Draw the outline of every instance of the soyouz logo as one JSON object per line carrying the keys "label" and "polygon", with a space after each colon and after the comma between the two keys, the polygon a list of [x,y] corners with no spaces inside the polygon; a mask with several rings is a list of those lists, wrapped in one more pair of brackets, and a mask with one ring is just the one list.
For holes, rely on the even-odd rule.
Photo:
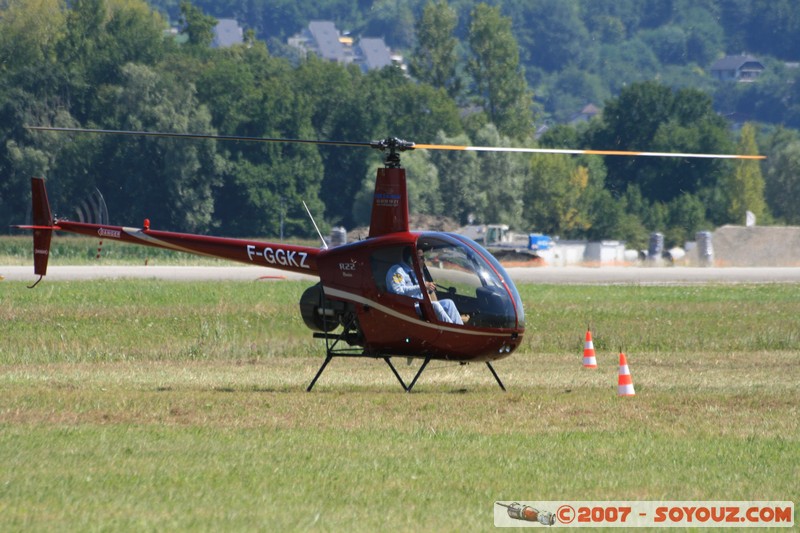
{"label": "soyouz logo", "polygon": [[511,502],[496,501],[494,507],[494,526],[499,527],[616,527],[783,527],[790,528],[794,526],[794,503],[790,501],[522,501],[518,500]]}

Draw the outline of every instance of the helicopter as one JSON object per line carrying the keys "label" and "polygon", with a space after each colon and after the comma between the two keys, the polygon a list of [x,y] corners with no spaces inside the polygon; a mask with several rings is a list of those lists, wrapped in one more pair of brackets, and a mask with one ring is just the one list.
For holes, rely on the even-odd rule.
{"label": "helicopter", "polygon": [[[410,231],[406,173],[400,162],[400,153],[414,149],[611,155],[626,156],[760,159],[764,156],[528,148],[499,148],[491,147],[418,144],[393,137],[369,142],[356,142],[248,137],[203,134],[27,126],[29,130],[259,142],[296,143],[374,148],[384,153],[384,167],[377,169],[368,236],[362,240],[330,248],[299,245],[182,233],[153,229],[146,218],[140,227],[118,226],[56,218],[51,214],[44,178],[32,177],[32,224],[12,226],[33,231],[34,273],[39,276],[32,289],[46,276],[52,232],[59,231],[201,255],[310,275],[320,280],[306,289],[299,300],[299,312],[314,338],[325,340],[325,358],[306,390],[311,391],[331,361],[338,357],[383,359],[406,392],[411,392],[430,361],[485,364],[502,390],[507,390],[491,363],[514,354],[524,340],[526,320],[523,302],[510,276],[498,260],[477,242],[452,232]],[[421,289],[414,297],[393,292],[392,271],[402,264]],[[392,356],[423,360],[409,384],[405,382],[392,362]],[[458,320],[449,320],[439,309],[446,301],[458,311]]]}

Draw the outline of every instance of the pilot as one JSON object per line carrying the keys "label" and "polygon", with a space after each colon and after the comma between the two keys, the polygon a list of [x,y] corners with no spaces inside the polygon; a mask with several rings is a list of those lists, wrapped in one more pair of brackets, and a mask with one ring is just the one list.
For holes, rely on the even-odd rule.
{"label": "pilot", "polygon": [[[386,285],[388,290],[393,293],[419,299],[423,298],[422,291],[411,263],[411,250],[408,246],[403,253],[403,261],[394,265],[386,272]],[[438,319],[443,322],[454,323],[460,325],[464,323],[453,301],[449,299],[435,300],[435,284],[431,281],[425,281],[424,285],[431,298],[431,302]],[[421,249],[419,253],[422,262]]]}

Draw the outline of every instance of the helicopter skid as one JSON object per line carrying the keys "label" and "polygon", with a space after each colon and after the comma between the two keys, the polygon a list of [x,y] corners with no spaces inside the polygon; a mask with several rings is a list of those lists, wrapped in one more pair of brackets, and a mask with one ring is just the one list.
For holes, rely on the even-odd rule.
{"label": "helicopter skid", "polygon": [[[377,359],[383,359],[389,367],[405,391],[410,393],[428,364],[433,359],[429,356],[425,357],[422,364],[409,384],[405,382],[391,361],[391,356],[387,355],[369,353],[363,350],[359,351],[351,349],[336,349],[336,345],[339,341],[344,339],[344,335],[334,336],[323,333],[315,333],[314,338],[326,338],[326,344],[327,354],[324,361],[309,385],[305,391],[310,392],[328,365],[334,357],[355,357]],[[484,362],[502,390],[507,391],[495,370],[489,361]],[[332,338],[334,343],[329,343]]]}

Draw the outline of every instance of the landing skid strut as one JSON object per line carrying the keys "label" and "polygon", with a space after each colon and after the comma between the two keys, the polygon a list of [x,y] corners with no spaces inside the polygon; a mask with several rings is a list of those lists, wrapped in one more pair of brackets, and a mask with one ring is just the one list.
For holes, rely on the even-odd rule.
{"label": "landing skid strut", "polygon": [[[421,375],[431,360],[431,357],[426,357],[410,383],[406,384],[391,361],[390,356],[373,354],[349,349],[335,349],[340,340],[345,340],[345,334],[335,336],[331,336],[324,333],[316,333],[314,338],[326,338],[326,344],[327,354],[324,361],[309,385],[306,390],[310,392],[330,362],[335,357],[359,357],[375,359],[383,359],[389,367],[403,388],[405,392],[411,392]],[[486,364],[495,379],[502,390],[506,392],[506,389],[492,365],[487,360]],[[332,343],[329,341],[333,339]]]}

